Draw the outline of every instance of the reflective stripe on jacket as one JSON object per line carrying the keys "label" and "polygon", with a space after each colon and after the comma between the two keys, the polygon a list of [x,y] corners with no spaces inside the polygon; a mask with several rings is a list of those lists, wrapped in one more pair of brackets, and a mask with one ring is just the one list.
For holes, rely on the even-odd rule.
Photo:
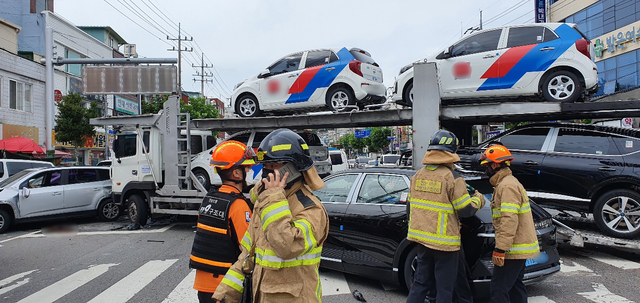
{"label": "reflective stripe on jacket", "polygon": [[[321,288],[318,270],[323,244],[326,239],[329,227],[327,214],[321,203],[312,193],[309,187],[300,180],[286,190],[275,188],[262,191],[262,183],[257,184],[252,190],[251,196],[255,206],[248,232],[243,239],[241,255],[231,268],[214,294],[213,298],[218,300],[225,298],[228,303],[239,302],[243,288],[242,284],[244,277],[242,273],[243,263],[247,259],[245,268],[254,268],[252,279],[253,286],[254,302],[321,302]],[[252,266],[254,257],[246,258],[252,242],[255,241],[255,267]]]}
{"label": "reflective stripe on jacket", "polygon": [[496,248],[506,251],[505,256],[506,259],[528,259],[537,255],[539,251],[539,246],[529,200],[526,191],[519,181],[513,176],[510,168],[503,168],[496,173],[490,180],[491,184],[495,187],[491,204],[493,223],[495,230],[495,236]]}
{"label": "reflective stripe on jacket", "polygon": [[460,228],[459,217],[466,217],[473,216],[484,204],[484,199],[481,195],[471,197],[468,192],[465,181],[461,178],[455,178],[448,164],[436,165],[431,164],[419,170],[412,178],[411,182],[409,204],[410,202],[409,227],[407,236],[408,240],[420,243],[432,249],[443,251],[458,251],[460,247]]}

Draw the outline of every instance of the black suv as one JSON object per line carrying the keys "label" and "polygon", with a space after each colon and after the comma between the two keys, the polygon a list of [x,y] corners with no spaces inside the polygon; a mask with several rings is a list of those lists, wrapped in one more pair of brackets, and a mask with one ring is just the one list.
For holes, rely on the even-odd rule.
{"label": "black suv", "polygon": [[592,125],[565,123],[536,123],[519,127],[501,134],[473,147],[462,147],[458,153],[462,159],[460,165],[469,170],[485,170],[477,163],[481,152],[493,142],[500,142],[512,152],[514,159],[511,168],[514,174],[527,190],[529,196],[539,203],[561,210],[569,210],[593,214],[595,222],[602,231],[615,237],[632,238],[640,236],[640,132],[633,129]]}

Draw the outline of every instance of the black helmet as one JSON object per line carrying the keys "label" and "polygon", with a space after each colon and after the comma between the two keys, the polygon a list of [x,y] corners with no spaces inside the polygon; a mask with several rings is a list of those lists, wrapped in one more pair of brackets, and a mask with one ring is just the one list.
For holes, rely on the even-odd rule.
{"label": "black helmet", "polygon": [[257,157],[259,163],[274,162],[292,162],[298,171],[302,172],[308,170],[313,166],[313,161],[310,155],[308,146],[301,136],[288,129],[279,129],[272,132],[265,137],[258,148]]}
{"label": "black helmet", "polygon": [[459,142],[456,136],[452,132],[444,130],[439,130],[433,134],[430,140],[427,150],[441,150],[446,151],[452,153],[456,153],[457,151]]}

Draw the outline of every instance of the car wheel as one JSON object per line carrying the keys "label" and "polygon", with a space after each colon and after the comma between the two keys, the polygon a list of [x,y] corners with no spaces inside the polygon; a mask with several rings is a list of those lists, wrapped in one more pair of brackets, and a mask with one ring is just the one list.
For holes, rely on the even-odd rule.
{"label": "car wheel", "polygon": [[417,268],[417,259],[418,247],[416,244],[409,252],[404,260],[403,273],[403,279],[407,290],[410,290],[412,285],[415,272]]}
{"label": "car wheel", "polygon": [[344,110],[348,106],[356,104],[355,98],[349,89],[342,87],[334,87],[326,96],[326,101],[327,105],[331,111],[340,111]]}
{"label": "car wheel", "polygon": [[121,213],[121,209],[112,199],[108,198],[109,199],[105,199],[98,204],[97,214],[100,220],[105,221],[114,221],[118,219]]}
{"label": "car wheel", "polygon": [[569,103],[574,102],[582,95],[583,88],[577,76],[573,72],[566,70],[559,70],[548,75],[543,82],[542,91],[543,96],[547,101],[558,102],[565,102]]}
{"label": "car wheel", "polygon": [[1,234],[7,231],[11,225],[12,223],[13,218],[12,217],[7,211],[0,209],[0,234]]}
{"label": "car wheel", "polygon": [[413,103],[414,99],[413,101],[414,94],[413,96],[413,82],[410,82],[405,89],[403,93],[403,101],[407,106],[412,107]]}
{"label": "car wheel", "polygon": [[607,192],[597,199],[593,212],[596,225],[605,233],[615,237],[624,238],[633,238],[640,235],[640,194],[634,191],[625,189],[618,189]]}
{"label": "car wheel", "polygon": [[130,222],[134,224],[138,223],[141,225],[145,225],[147,221],[148,215],[148,209],[143,197],[137,195],[133,195],[129,197],[128,213]]}
{"label": "car wheel", "polygon": [[259,115],[260,111],[259,105],[257,99],[252,95],[245,95],[240,97],[236,103],[236,113],[242,117],[255,117]]}
{"label": "car wheel", "polygon": [[193,172],[198,182],[199,182],[208,192],[211,186],[209,176],[207,172],[202,169],[197,169],[193,171]]}

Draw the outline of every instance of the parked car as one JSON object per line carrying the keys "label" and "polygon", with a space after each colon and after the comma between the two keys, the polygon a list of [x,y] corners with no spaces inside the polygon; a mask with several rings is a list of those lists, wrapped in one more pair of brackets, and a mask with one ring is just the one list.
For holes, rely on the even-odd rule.
{"label": "parked car", "polygon": [[329,150],[329,153],[332,165],[332,172],[336,172],[345,170],[349,169],[349,166],[347,162],[347,157],[345,152],[341,150]]}
{"label": "parked car", "polygon": [[[305,131],[297,131],[296,133],[302,137],[307,143],[311,155],[314,161],[314,165],[320,176],[323,177],[329,175],[332,170],[332,164],[329,155],[328,147],[324,146],[321,140],[316,133]],[[191,168],[197,180],[208,190],[213,185],[220,186],[222,182],[219,176],[210,165],[211,155],[215,146],[191,158]],[[230,136],[225,140],[236,140],[246,144],[251,140],[251,147],[257,149],[262,141],[270,132],[261,131],[243,131]],[[262,164],[252,165],[251,171],[247,175],[246,181],[249,185],[253,185],[261,179]]]}
{"label": "parked car", "polygon": [[[417,243],[406,240],[408,227],[407,208],[410,180],[416,171],[407,169],[374,168],[352,170],[334,174],[324,179],[325,188],[313,192],[326,208],[330,221],[329,235],[322,252],[322,267],[398,284],[410,288],[416,266]],[[488,291],[493,268],[492,255],[495,244],[490,203],[486,203],[484,207],[473,217],[462,219],[462,243],[478,297],[486,296]],[[531,201],[532,212],[542,252],[538,258],[527,260],[524,281],[528,284],[544,279],[560,270],[555,230],[550,214]],[[491,198],[492,188],[487,179],[476,178],[467,182],[486,195],[488,202]]]}
{"label": "parked car", "polygon": [[400,155],[392,154],[385,154],[380,157],[379,166],[388,167],[397,167],[398,165],[398,160],[399,160],[401,156]]}
{"label": "parked car", "polygon": [[0,182],[5,180],[19,172],[23,170],[31,168],[44,167],[53,167],[54,165],[49,162],[33,160],[7,159],[0,159]]}
{"label": "parked car", "polygon": [[[540,96],[547,101],[560,102],[574,102],[585,94],[589,95],[597,91],[597,69],[593,59],[593,48],[589,39],[580,32],[575,24],[555,23],[536,23],[483,30],[472,34],[451,45],[438,54],[424,59],[428,62],[435,62],[438,70],[440,93],[442,100],[458,99],[503,98],[512,98],[524,96]],[[413,69],[411,64],[401,69],[393,88],[392,100],[409,106],[413,105]]]}
{"label": "parked car", "polygon": [[512,152],[514,159],[511,164],[511,170],[527,190],[530,197],[547,206],[561,210],[569,210],[592,214],[598,227],[604,232],[615,237],[632,238],[640,236],[640,151],[640,131],[634,129],[569,123],[537,123],[522,126],[498,135],[476,146],[461,148],[458,152],[461,158],[460,165],[469,170],[484,170],[478,163],[480,153],[491,144],[497,142],[504,145]]}
{"label": "parked car", "polygon": [[398,161],[398,166],[401,167],[412,167],[413,163],[412,154],[412,150],[408,150],[401,153],[400,158]]}
{"label": "parked car", "polygon": [[114,203],[111,197],[111,181],[109,175],[109,168],[90,166],[86,167],[78,166],[74,167],[36,168],[25,169],[0,183],[0,233],[5,232],[12,224],[33,221],[39,221],[51,219],[90,216],[97,216],[104,221],[112,221],[117,219],[121,212],[120,206]]}
{"label": "parked car", "polygon": [[376,167],[377,165],[377,161],[379,160],[375,159],[371,159],[373,160],[369,160],[365,166],[366,167]]}
{"label": "parked car", "polygon": [[355,168],[356,164],[356,160],[354,159],[350,159],[346,162],[348,162],[348,168]]}
{"label": "parked car", "polygon": [[323,49],[297,52],[283,57],[258,74],[241,82],[235,86],[232,98],[235,113],[242,117],[250,117],[259,116],[262,112],[273,111],[295,111],[327,108],[332,111],[342,110],[349,106],[357,106],[362,107],[366,105],[381,104],[386,101],[386,89],[383,83],[382,70],[366,51],[357,48]]}
{"label": "parked car", "polygon": [[358,168],[363,168],[367,166],[368,164],[372,159],[368,157],[358,157],[354,160],[356,160],[355,167]]}

